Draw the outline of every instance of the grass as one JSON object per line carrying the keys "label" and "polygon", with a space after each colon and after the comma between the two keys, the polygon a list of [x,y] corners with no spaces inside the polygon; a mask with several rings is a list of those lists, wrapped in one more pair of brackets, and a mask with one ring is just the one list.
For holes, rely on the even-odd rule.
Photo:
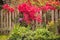
{"label": "grass", "polygon": [[7,40],[8,39],[8,35],[0,35],[0,40]]}

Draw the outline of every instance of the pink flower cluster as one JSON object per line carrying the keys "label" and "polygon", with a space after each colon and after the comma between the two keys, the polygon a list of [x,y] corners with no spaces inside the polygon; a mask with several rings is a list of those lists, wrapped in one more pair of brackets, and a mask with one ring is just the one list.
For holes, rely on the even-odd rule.
{"label": "pink flower cluster", "polygon": [[[32,6],[25,3],[21,5],[18,5],[18,10],[19,10],[19,12],[22,12],[23,13],[23,19],[24,19],[24,21],[26,21],[26,23],[30,23],[32,20],[37,20],[39,22],[43,21],[41,20],[41,17],[40,14],[37,14],[38,12],[40,12],[40,9],[37,7],[36,6]],[[37,15],[36,14],[37,14]]]}
{"label": "pink flower cluster", "polygon": [[51,10],[55,10],[56,8],[48,3],[46,3],[46,5],[41,7],[42,10],[46,11]]}
{"label": "pink flower cluster", "polygon": [[14,8],[10,7],[8,4],[4,4],[3,7],[3,9],[7,10],[11,12],[14,12]]}

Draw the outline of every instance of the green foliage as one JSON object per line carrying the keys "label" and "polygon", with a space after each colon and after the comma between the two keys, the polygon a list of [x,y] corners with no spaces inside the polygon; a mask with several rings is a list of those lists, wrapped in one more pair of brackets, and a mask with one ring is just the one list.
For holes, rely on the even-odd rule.
{"label": "green foliage", "polygon": [[0,35],[0,40],[7,40],[9,37],[9,35]]}
{"label": "green foliage", "polygon": [[56,34],[58,30],[57,29],[57,22],[53,23],[55,22],[51,21],[47,23],[49,24],[45,27],[49,30],[49,31],[54,33],[55,34]]}
{"label": "green foliage", "polygon": [[55,7],[60,10],[60,6]]}
{"label": "green foliage", "polygon": [[9,36],[11,36],[9,40],[18,40],[19,38],[19,40],[23,38],[23,37],[31,32],[29,29],[30,28],[20,27],[20,25],[18,23],[16,26],[15,24],[14,30],[13,30],[11,35]]}
{"label": "green foliage", "polygon": [[13,29],[11,36],[10,34],[9,40],[59,40],[60,39],[60,35],[59,37],[54,34],[46,29],[47,28],[37,28],[37,29],[33,31],[25,27],[21,27],[18,23],[16,26],[15,24],[14,31]]}

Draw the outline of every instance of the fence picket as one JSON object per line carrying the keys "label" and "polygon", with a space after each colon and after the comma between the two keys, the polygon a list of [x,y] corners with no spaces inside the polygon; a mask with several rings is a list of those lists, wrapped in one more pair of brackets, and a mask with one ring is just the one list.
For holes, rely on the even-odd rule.
{"label": "fence picket", "polygon": [[55,13],[55,22],[57,22],[58,18],[58,10],[56,8]]}
{"label": "fence picket", "polygon": [[60,9],[59,11],[59,19],[60,17]]}
{"label": "fence picket", "polygon": [[12,29],[14,25],[14,11],[11,15],[11,26],[12,24],[11,29]]}
{"label": "fence picket", "polygon": [[54,10],[52,10],[51,13],[51,18],[54,23]]}
{"label": "fence picket", "polygon": [[[41,16],[40,16],[42,20],[42,10],[41,9],[40,14]],[[43,23],[40,23],[40,27],[41,25]]]}
{"label": "fence picket", "polygon": [[11,29],[11,12],[9,12],[9,27],[7,28]]}
{"label": "fence picket", "polygon": [[1,27],[3,27],[3,19],[2,21],[3,18],[3,14],[2,16],[3,10],[1,10]]}
{"label": "fence picket", "polygon": [[[55,21],[57,24],[58,20],[58,10],[56,8],[55,13]],[[56,34],[58,34],[58,30],[56,26]]]}

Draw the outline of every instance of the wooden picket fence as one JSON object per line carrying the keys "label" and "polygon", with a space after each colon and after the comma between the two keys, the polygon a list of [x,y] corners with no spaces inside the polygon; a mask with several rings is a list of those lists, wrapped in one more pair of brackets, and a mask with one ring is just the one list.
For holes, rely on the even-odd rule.
{"label": "wooden picket fence", "polygon": [[[56,10],[58,9],[54,10],[49,10],[46,12],[42,10],[40,10],[40,14],[42,17],[42,23],[40,23],[36,22],[38,21],[34,22],[35,24],[35,28],[33,24],[32,29],[33,30],[38,27],[41,26],[42,26],[43,23],[48,24],[48,22],[54,21],[52,22],[57,23],[60,18],[60,10]],[[57,26],[56,29],[58,32]]]}
{"label": "wooden picket fence", "polygon": [[16,17],[18,14],[19,13],[14,12],[10,12],[3,10],[1,10],[0,13],[0,33],[3,34],[8,34],[12,29],[15,23],[14,21]]}
{"label": "wooden picket fence", "polygon": [[[0,10],[0,33],[5,34],[9,33],[13,28],[13,27],[15,23],[15,19],[19,14],[19,12],[17,11],[13,12],[3,11],[5,10]],[[50,14],[50,19],[48,19],[48,15],[46,14],[43,13],[45,12],[41,11],[40,10],[40,15],[43,15],[44,14],[44,19],[43,19],[46,24],[47,22],[47,21],[51,20],[55,22],[60,18],[60,11],[56,9],[57,10],[51,10],[48,14]],[[37,21],[36,24],[38,24]]]}

